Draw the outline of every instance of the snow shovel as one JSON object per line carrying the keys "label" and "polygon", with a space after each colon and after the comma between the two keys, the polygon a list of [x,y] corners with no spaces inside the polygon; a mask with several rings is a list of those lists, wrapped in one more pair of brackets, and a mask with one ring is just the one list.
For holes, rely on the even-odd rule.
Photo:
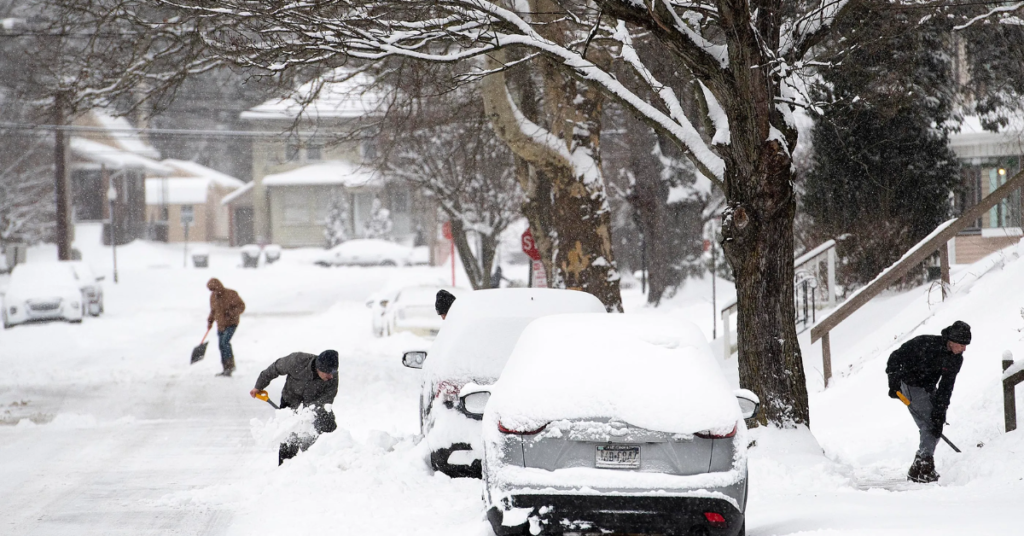
{"label": "snow shovel", "polygon": [[205,356],[206,349],[208,344],[206,341],[206,339],[212,327],[207,329],[207,331],[204,335],[200,345],[196,346],[193,350],[191,356],[191,365],[203,359]]}
{"label": "snow shovel", "polygon": [[[919,418],[923,418],[916,412],[910,406],[910,400],[901,392],[897,390],[897,395],[902,402],[907,406],[911,413]],[[961,453],[960,449],[959,449],[947,438],[943,434],[939,434],[939,437],[943,440],[957,453]]]}
{"label": "snow shovel", "polygon": [[269,399],[269,394],[264,390],[260,390],[256,397],[257,399],[265,401],[269,404],[275,409],[280,409],[279,406]]}

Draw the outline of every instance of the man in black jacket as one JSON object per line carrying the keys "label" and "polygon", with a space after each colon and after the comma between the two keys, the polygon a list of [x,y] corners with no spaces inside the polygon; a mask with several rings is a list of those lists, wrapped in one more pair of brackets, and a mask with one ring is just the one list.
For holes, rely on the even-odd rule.
{"label": "man in black jacket", "polygon": [[[333,412],[325,406],[333,403],[338,391],[338,382],[337,377],[339,358],[337,351],[327,350],[318,355],[296,352],[277,360],[260,374],[250,395],[254,398],[269,385],[272,380],[283,375],[288,376],[282,390],[280,407],[294,409],[302,407],[312,407],[315,413],[314,428],[317,435],[334,431],[337,427]],[[281,445],[279,451],[279,465],[311,446],[315,438],[303,440],[294,437]]]}
{"label": "man in black jacket", "polygon": [[962,321],[957,321],[941,331],[941,336],[927,335],[918,336],[905,343],[890,355],[886,370],[888,377],[890,398],[898,398],[897,392],[901,392],[910,401],[909,410],[919,429],[920,437],[919,447],[915,459],[908,472],[908,479],[917,482],[935,482],[939,477],[934,468],[934,452],[943,428],[956,377],[963,363],[962,355],[971,340],[970,326]]}

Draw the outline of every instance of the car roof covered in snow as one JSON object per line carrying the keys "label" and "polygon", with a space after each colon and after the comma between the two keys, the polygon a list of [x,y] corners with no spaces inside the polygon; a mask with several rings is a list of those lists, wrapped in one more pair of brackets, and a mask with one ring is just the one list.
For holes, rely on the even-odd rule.
{"label": "car roof covered in snow", "polygon": [[480,383],[491,383],[500,376],[510,353],[520,335],[529,323],[542,316],[569,313],[604,313],[605,308],[597,298],[585,292],[559,289],[517,288],[482,290],[471,292],[458,297],[452,306],[429,353],[424,369],[432,377],[443,380],[470,380]]}
{"label": "car roof covered in snow", "polygon": [[55,262],[35,262],[17,265],[13,270],[9,288],[13,291],[56,287],[61,286],[68,286],[78,289],[77,277],[69,263],[53,261]]}
{"label": "car roof covered in snow", "polygon": [[593,315],[553,315],[533,321],[523,332],[499,380],[493,387],[487,411],[509,427],[531,429],[562,419],[612,419],[647,429],[670,433],[691,434],[707,430],[728,432],[742,417],[734,394],[715,359],[701,331],[692,323],[661,315]]}

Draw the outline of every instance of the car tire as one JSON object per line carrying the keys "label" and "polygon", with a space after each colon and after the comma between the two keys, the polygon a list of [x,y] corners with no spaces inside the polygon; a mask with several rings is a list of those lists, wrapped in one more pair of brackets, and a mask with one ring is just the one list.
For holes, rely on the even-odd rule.
{"label": "car tire", "polygon": [[390,260],[383,260],[379,265],[379,266],[386,267],[396,267],[397,265],[394,261]]}
{"label": "car tire", "polygon": [[13,326],[9,323],[8,318],[6,313],[5,311],[2,315],[2,321],[3,327],[4,329],[8,329]]}

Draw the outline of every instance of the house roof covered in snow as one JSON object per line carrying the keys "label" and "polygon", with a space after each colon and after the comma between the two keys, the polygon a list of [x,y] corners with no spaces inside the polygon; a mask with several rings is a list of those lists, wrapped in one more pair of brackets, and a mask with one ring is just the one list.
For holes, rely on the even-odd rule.
{"label": "house roof covered in snow", "polygon": [[202,178],[188,178],[173,177],[169,178],[146,178],[145,183],[146,205],[162,205],[203,204],[207,201],[210,184],[209,180]]}
{"label": "house roof covered in snow", "polygon": [[83,159],[103,165],[113,170],[130,169],[139,169],[153,175],[168,175],[173,172],[172,168],[164,165],[152,159],[114,146],[90,139],[78,137],[72,137],[69,142],[69,146],[73,154]]}
{"label": "house roof covered in snow", "polygon": [[241,180],[195,162],[173,159],[165,159],[161,163],[174,169],[171,176],[175,177],[194,178],[203,178],[215,185],[227,188],[238,188],[244,186],[245,183]]}
{"label": "house roof covered in snow", "polygon": [[[269,100],[240,114],[241,118],[247,120],[267,120],[282,119],[293,120],[300,116],[311,119],[342,118],[356,118],[374,113],[382,104],[382,96],[378,90],[373,89],[373,79],[364,73],[340,72],[334,75],[333,80],[319,80],[308,82],[299,87],[293,94],[281,98]],[[302,103],[307,102],[319,87],[319,94],[303,108]]]}
{"label": "house roof covered in snow", "polygon": [[248,201],[248,194],[252,189],[256,182],[249,182],[225,196],[221,201],[221,205],[227,205],[235,203],[237,201]]}
{"label": "house roof covered in snow", "polygon": [[976,116],[966,116],[959,132],[950,135],[949,147],[962,159],[1014,156],[1024,154],[1024,120],[1017,118],[1011,121],[1010,125],[1001,129],[997,132],[988,131],[982,127],[980,118]]}
{"label": "house roof covered in snow", "polygon": [[339,185],[351,188],[367,186],[379,186],[382,182],[381,177],[370,168],[338,160],[309,165],[288,171],[263,177],[262,183],[267,186],[327,185]]}

